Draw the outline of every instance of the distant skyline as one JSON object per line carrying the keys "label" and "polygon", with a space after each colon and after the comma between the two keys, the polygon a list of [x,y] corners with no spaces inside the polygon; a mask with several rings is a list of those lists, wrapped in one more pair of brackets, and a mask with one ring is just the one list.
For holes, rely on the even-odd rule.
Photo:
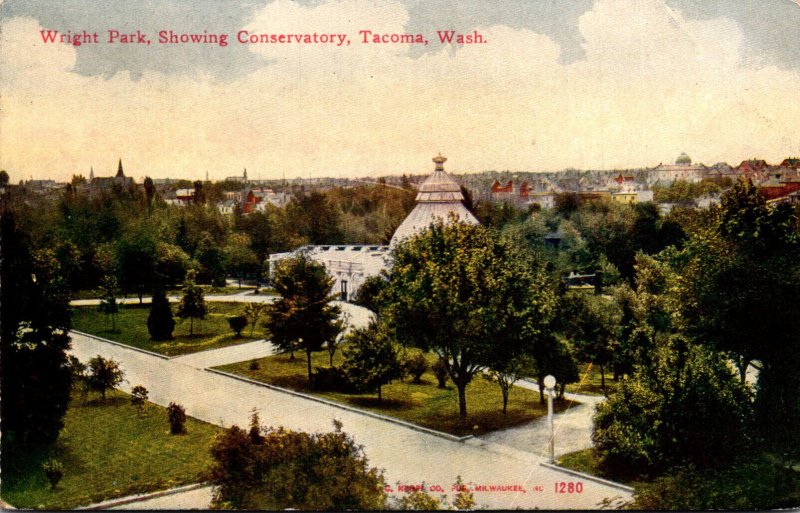
{"label": "distant skyline", "polygon": [[[682,151],[706,165],[760,158],[772,163],[800,154],[800,5],[793,0],[511,0],[499,8],[495,2],[332,0],[272,0],[233,2],[162,0],[91,2],[87,0],[6,0],[0,4],[0,108],[0,166],[16,181],[33,177],[68,181],[73,174],[113,176],[120,156],[129,177],[220,179],[247,171],[251,179],[350,177],[431,172],[430,158],[440,151],[448,157],[448,172],[637,168],[672,162]],[[352,45],[294,44],[240,44],[235,38],[241,29],[250,34],[343,33]],[[209,44],[162,45],[156,42],[161,29],[177,33],[228,34],[228,46]],[[421,33],[430,45],[361,43],[360,29],[380,33]],[[43,43],[41,30],[99,33],[100,42],[79,45]],[[487,43],[460,46],[439,43],[436,30],[478,31]],[[146,33],[152,45],[106,44],[108,30]]]}

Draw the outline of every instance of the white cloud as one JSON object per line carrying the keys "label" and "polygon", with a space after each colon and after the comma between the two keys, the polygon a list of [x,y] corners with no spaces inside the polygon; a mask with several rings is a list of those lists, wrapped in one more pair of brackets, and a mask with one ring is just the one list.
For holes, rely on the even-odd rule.
{"label": "white cloud", "polygon": [[[271,66],[227,83],[208,77],[170,77],[148,72],[136,82],[124,73],[109,79],[74,75],[75,49],[65,45],[43,47],[35,43],[40,27],[31,19],[10,19],[3,22],[3,51],[0,63],[3,88],[2,166],[19,177],[53,175],[63,178],[90,168],[110,173],[120,155],[133,176],[202,176],[207,169],[213,178],[227,176],[247,166],[250,176],[351,175],[429,171],[429,156],[439,150],[449,155],[448,168],[457,171],[492,169],[546,169],[653,165],[687,150],[696,161],[712,162],[759,156],[774,160],[800,151],[796,122],[800,115],[798,72],[747,66],[741,60],[742,35],[738,25],[728,19],[687,20],[658,1],[598,0],[578,25],[585,42],[586,59],[569,65],[559,63],[559,47],[545,35],[501,26],[476,27],[489,42],[452,51],[447,47],[412,59],[403,45],[361,45],[357,30],[401,33],[409,15],[400,3],[359,0],[334,0],[309,8],[287,0],[275,0],[242,28],[255,33],[341,32],[350,34],[350,47],[254,45],[249,49],[273,60]],[[435,33],[425,35],[438,47]]]}

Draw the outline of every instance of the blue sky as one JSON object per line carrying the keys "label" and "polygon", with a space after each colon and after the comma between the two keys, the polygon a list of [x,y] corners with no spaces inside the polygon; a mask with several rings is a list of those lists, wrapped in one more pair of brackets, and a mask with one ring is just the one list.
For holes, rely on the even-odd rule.
{"label": "blue sky", "polygon": [[[569,167],[635,167],[667,161],[684,150],[706,163],[760,156],[771,159],[800,152],[796,128],[800,67],[800,5],[792,0],[509,0],[503,3],[442,0],[155,1],[5,0],[0,6],[0,23],[5,49],[0,78],[4,91],[6,115],[0,147],[4,167],[28,177],[51,172],[65,177],[89,167],[110,168],[121,155],[143,174],[228,176],[247,167],[265,176],[364,175],[397,172],[422,172],[431,152],[446,151],[457,171],[492,169],[548,170]],[[434,39],[436,30],[479,31],[491,39],[480,47],[392,45],[339,49],[253,45],[94,45],[46,47],[37,32],[42,29],[104,32],[110,29],[156,34],[160,30],[235,34],[244,27],[256,32],[341,31],[356,37],[358,29],[423,34]],[[36,136],[58,134],[56,145],[36,141]],[[112,123],[127,129],[97,129]]]}

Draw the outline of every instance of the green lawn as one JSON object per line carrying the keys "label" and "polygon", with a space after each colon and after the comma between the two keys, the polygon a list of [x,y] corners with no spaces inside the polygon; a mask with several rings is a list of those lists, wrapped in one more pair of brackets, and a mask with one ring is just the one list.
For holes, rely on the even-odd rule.
{"label": "green lawn", "polygon": [[[607,395],[603,392],[601,375],[599,366],[586,364],[579,364],[579,382],[567,385],[566,391],[572,393],[590,395]],[[615,392],[620,381],[613,381],[613,371],[606,367],[605,372],[605,381],[606,391],[610,394]]]}
{"label": "green lawn", "polygon": [[[310,388],[308,381],[305,353],[297,353],[295,361],[285,354],[258,359],[259,370],[250,370],[251,361],[222,366],[218,369],[270,384],[320,396],[345,404],[401,419],[425,427],[461,436],[468,434],[480,435],[492,431],[526,423],[546,413],[546,406],[539,403],[538,392],[514,387],[510,394],[507,415],[502,415],[502,397],[499,386],[479,376],[467,387],[467,399],[468,419],[466,425],[461,424],[458,413],[457,391],[451,382],[445,389],[438,388],[435,376],[429,371],[422,376],[422,384],[413,384],[410,378],[383,387],[383,401],[379,402],[376,394],[351,394],[315,391]],[[312,355],[312,367],[329,367],[329,356],[326,350]],[[569,407],[570,401],[556,401],[556,411]],[[343,358],[340,349],[334,359],[334,365],[341,365]],[[435,356],[427,355],[430,365],[435,361]]]}
{"label": "green lawn", "polygon": [[[113,390],[103,404],[92,399],[85,405],[77,399],[71,404],[65,419],[65,426],[56,445],[50,449],[26,450],[3,441],[2,454],[2,498],[17,508],[56,509],[69,509],[107,499],[170,488],[176,486],[203,481],[202,475],[210,464],[210,445],[219,428],[192,418],[187,419],[187,434],[171,436],[165,408],[148,402],[140,418],[129,402],[129,395]],[[56,457],[63,463],[64,475],[56,490],[52,491],[41,469],[42,462],[51,457]]]}
{"label": "green lawn", "polygon": [[[150,305],[120,305],[120,311],[116,317],[116,331],[112,331],[111,318],[100,312],[97,307],[73,307],[73,329],[169,356],[173,356],[233,345],[264,338],[264,330],[258,325],[251,335],[249,325],[242,333],[243,337],[236,339],[228,324],[227,317],[241,314],[244,308],[244,303],[206,302],[210,314],[202,321],[194,320],[193,336],[189,336],[190,321],[176,318],[176,327],[173,335],[175,340],[155,342],[151,340],[147,329],[147,319],[150,309]],[[176,305],[172,304],[174,313]]]}

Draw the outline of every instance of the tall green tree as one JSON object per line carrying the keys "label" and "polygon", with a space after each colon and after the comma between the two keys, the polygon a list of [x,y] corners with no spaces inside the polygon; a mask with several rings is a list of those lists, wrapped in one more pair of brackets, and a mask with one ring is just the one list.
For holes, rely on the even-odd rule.
{"label": "tall green tree", "polygon": [[183,319],[190,318],[190,336],[193,335],[193,323],[194,319],[204,319],[208,312],[205,302],[204,293],[203,289],[194,282],[194,272],[190,271],[184,286],[183,295],[179,304],[177,312],[178,317]]}
{"label": "tall green tree", "polygon": [[466,388],[476,374],[497,361],[498,355],[510,359],[521,353],[531,352],[547,327],[555,307],[555,296],[552,283],[541,264],[530,259],[519,247],[486,228],[455,222],[446,225],[441,221],[394,249],[394,267],[389,275],[389,283],[381,298],[384,305],[382,321],[386,323],[392,337],[405,345],[435,352],[443,361],[458,391],[459,413],[463,423],[467,416]]}
{"label": "tall green tree", "polygon": [[291,351],[299,349],[306,353],[309,383],[312,379],[311,356],[313,352],[320,351],[325,343],[334,339],[342,330],[342,323],[339,319],[340,308],[332,304],[333,297],[330,293],[334,282],[328,275],[325,267],[304,254],[282,260],[277,264],[273,274],[273,286],[280,297],[268,307],[264,325],[270,333],[272,342],[281,349]]}
{"label": "tall green tree", "polygon": [[611,363],[619,343],[619,327],[621,319],[621,313],[616,303],[612,300],[578,291],[567,293],[562,303],[562,320],[564,333],[573,343],[583,361],[591,362],[599,366],[601,371],[601,384],[605,391],[605,369]]}
{"label": "tall green tree", "polygon": [[123,290],[136,293],[139,299],[139,303],[143,304],[143,294],[152,290],[155,284],[157,255],[156,250],[156,239],[153,234],[146,232],[144,228],[138,228],[132,233],[126,235],[117,241],[116,253],[119,282]]}
{"label": "tall green tree", "polygon": [[58,262],[50,251],[32,251],[29,235],[18,228],[16,217],[4,200],[0,199],[0,346],[0,395],[3,410],[2,435],[3,443],[16,441],[24,444],[51,443],[55,441],[62,427],[70,395],[72,375],[67,354],[70,343],[68,332],[71,323],[68,288],[60,272]]}
{"label": "tall green tree", "polygon": [[112,275],[106,275],[103,279],[100,291],[100,296],[99,311],[110,317],[112,322],[112,332],[116,332],[116,326],[115,324],[116,316],[119,311],[119,302],[117,298],[118,290],[117,279]]}
{"label": "tall green tree", "polygon": [[172,339],[175,325],[172,310],[165,292],[163,289],[157,289],[153,294],[151,306],[147,321],[148,331],[152,340],[160,341]]}
{"label": "tall green tree", "polygon": [[672,261],[681,277],[677,285],[680,327],[697,340],[719,351],[728,352],[736,361],[743,381],[748,364],[755,360],[760,361],[756,403],[763,439],[776,450],[800,456],[800,378],[796,370],[800,362],[800,346],[796,343],[800,328],[800,268],[796,265],[800,257],[800,236],[798,232],[798,217],[790,205],[769,206],[749,180],[740,180],[722,199],[721,207],[707,225],[692,235],[684,251],[673,256]]}
{"label": "tall green tree", "polygon": [[367,328],[358,328],[353,330],[348,337],[348,346],[344,352],[345,360],[342,368],[350,381],[360,390],[369,392],[377,390],[378,400],[382,402],[382,387],[403,376],[403,367],[400,360],[398,351],[388,337],[375,323],[371,323]]}

